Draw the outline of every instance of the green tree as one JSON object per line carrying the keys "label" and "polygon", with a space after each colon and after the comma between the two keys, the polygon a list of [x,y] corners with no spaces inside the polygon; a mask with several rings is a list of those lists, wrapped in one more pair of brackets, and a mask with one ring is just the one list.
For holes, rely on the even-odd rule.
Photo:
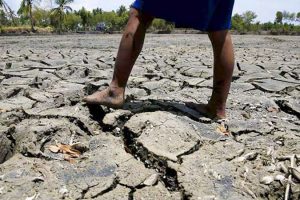
{"label": "green tree", "polygon": [[289,18],[290,23],[291,22],[295,21],[296,15],[295,13],[290,13]]}
{"label": "green tree", "polygon": [[50,11],[37,7],[35,7],[33,11],[33,16],[35,23],[36,26],[39,26],[46,27],[50,25]]}
{"label": "green tree", "polygon": [[2,10],[0,10],[0,28],[2,25],[6,25],[10,22],[9,21],[6,16],[5,12]]}
{"label": "green tree", "polygon": [[122,4],[119,8],[119,10],[118,8],[116,12],[119,17],[120,17],[127,12],[127,10],[125,6],[123,5]]}
{"label": "green tree", "polygon": [[250,25],[257,17],[257,15],[252,11],[247,11],[243,13],[242,16],[243,20],[246,25]]}
{"label": "green tree", "polygon": [[65,14],[65,11],[72,11],[72,8],[67,5],[71,3],[75,0],[55,0],[55,3],[59,6],[57,7],[52,9],[52,14],[58,18],[59,26],[59,33],[63,32],[62,31],[63,22]]}
{"label": "green tree", "polygon": [[237,31],[239,32],[243,32],[244,30],[244,24],[243,17],[241,15],[237,14],[236,14],[234,15],[233,15],[231,23],[232,25],[232,29]]}
{"label": "green tree", "polygon": [[290,22],[294,21],[295,17],[295,13],[291,13],[287,11],[283,11],[283,19],[285,22],[286,23],[292,23]]}
{"label": "green tree", "polygon": [[87,10],[83,7],[76,13],[76,14],[80,16],[82,20],[82,24],[84,28],[85,31],[87,27],[89,25],[91,25],[92,18],[92,14]]}
{"label": "green tree", "polygon": [[288,20],[289,16],[289,12],[285,11],[283,11],[283,20]]}
{"label": "green tree", "polygon": [[14,25],[15,23],[16,25],[15,20],[15,15],[13,11],[9,6],[4,0],[0,0],[0,9],[2,8],[4,10],[2,14],[3,15],[7,16],[6,15],[6,14],[10,17]]}
{"label": "green tree", "polygon": [[34,21],[32,12],[33,4],[35,0],[22,0],[21,3],[20,7],[17,13],[20,15],[25,15],[23,16],[29,17],[31,26],[31,31],[34,32],[35,32],[34,25]]}
{"label": "green tree", "polygon": [[80,23],[81,25],[82,21],[81,17],[73,13],[69,13],[67,14],[66,15],[64,19],[64,23],[65,27],[69,30],[73,30],[73,31],[77,30],[77,29]]}
{"label": "green tree", "polygon": [[92,12],[94,16],[98,14],[100,14],[100,16],[103,12],[104,11],[100,8],[95,8],[97,9],[93,9]]}
{"label": "green tree", "polygon": [[281,11],[277,11],[275,21],[277,23],[282,24],[283,17],[283,13]]}
{"label": "green tree", "polygon": [[296,21],[300,22],[300,12],[298,12],[296,16]]}

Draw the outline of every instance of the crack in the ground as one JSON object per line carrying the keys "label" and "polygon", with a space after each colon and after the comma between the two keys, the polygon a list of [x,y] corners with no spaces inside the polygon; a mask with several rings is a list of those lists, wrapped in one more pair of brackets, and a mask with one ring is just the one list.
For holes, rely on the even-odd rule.
{"label": "crack in the ground", "polygon": [[15,88],[13,92],[7,96],[7,99],[13,97],[17,95],[21,92],[22,88]]}
{"label": "crack in the ground", "polygon": [[[89,184],[87,188],[81,190],[81,197],[77,198],[76,199],[76,200],[80,200],[85,198],[85,196],[90,189],[99,185],[97,184],[90,186]],[[81,188],[75,187],[78,189],[79,189]]]}
{"label": "crack in the ground", "polygon": [[[183,187],[178,181],[177,175],[177,171],[169,166],[168,165],[168,159],[154,154],[147,149],[141,144],[136,141],[136,138],[124,125],[130,118],[132,115],[149,111],[143,107],[144,108],[136,112],[129,116],[121,116],[116,120],[118,121],[117,126],[120,130],[119,134],[112,134],[118,137],[122,137],[124,144],[125,151],[130,154],[136,159],[140,161],[144,164],[146,168],[154,169],[160,173],[160,179],[164,184],[167,189],[171,192],[181,192],[182,199],[189,199],[190,197],[185,191]],[[187,113],[182,112],[180,109],[170,105],[154,103],[150,101],[154,105],[159,105],[157,109],[150,109],[151,111],[164,110],[172,111],[177,114],[181,114],[187,116]],[[182,156],[189,155],[199,150],[202,144],[199,139],[191,149],[185,152],[178,156],[178,164],[182,164]],[[145,187],[141,184],[135,187],[124,186],[132,189],[129,195],[129,199],[133,199],[133,195],[136,190]],[[100,124],[104,131],[111,131],[117,127],[113,125],[106,125]],[[199,119],[194,117],[188,116],[190,118],[194,121],[199,122]],[[103,119],[104,115],[100,118]],[[175,110],[179,112],[175,112]]]}
{"label": "crack in the ground", "polygon": [[97,194],[92,196],[91,198],[93,199],[103,195],[109,192],[114,190],[117,186],[119,182],[118,178],[116,177],[111,185],[106,189]]}
{"label": "crack in the ground", "polygon": [[239,71],[244,72],[246,71],[244,70],[242,70],[242,69],[239,62],[237,62],[236,65]]}
{"label": "crack in the ground", "polygon": [[26,92],[24,96],[29,99],[33,101],[34,101],[34,102],[31,108],[35,108],[35,107],[38,103],[42,103],[42,102],[30,96],[31,95],[27,93]]}
{"label": "crack in the ground", "polygon": [[85,123],[78,118],[76,117],[66,116],[50,115],[51,114],[47,115],[29,114],[24,110],[22,110],[25,116],[25,118],[21,120],[28,119],[40,119],[44,118],[51,119],[59,119],[63,118],[68,119],[70,123],[72,123],[82,130],[84,132],[88,134],[86,135],[92,136],[95,134],[90,130],[89,129],[85,124]]}
{"label": "crack in the ground", "polygon": [[[296,89],[297,85],[293,86],[288,86],[283,89],[279,91],[271,91],[264,88],[255,83],[252,83],[252,81],[259,80],[263,80],[261,79],[256,79],[249,82],[250,83],[256,88],[252,90],[256,90],[255,89],[262,91],[262,92],[271,93],[283,95],[288,95],[289,93],[290,92]],[[274,80],[276,80],[275,78]]]}
{"label": "crack in the ground", "polygon": [[295,87],[298,85],[300,85],[300,83],[295,80],[296,81],[291,81],[287,79],[288,80],[283,80],[287,78],[283,76],[284,79],[280,79],[275,77],[271,78],[273,80],[280,81],[281,82],[295,84],[296,86]]}
{"label": "crack in the ground", "polygon": [[263,65],[257,64],[255,65],[263,70],[266,70],[265,67],[261,66]]}
{"label": "crack in the ground", "polygon": [[[133,133],[128,130],[124,125],[130,118],[132,115],[128,116],[121,116],[117,119],[119,123],[117,127],[120,129],[120,133],[118,135],[112,134],[117,137],[122,137],[124,144],[124,148],[126,152],[130,154],[136,159],[144,164],[146,168],[155,169],[160,174],[160,179],[164,184],[168,191],[173,192],[181,192],[182,196],[182,199],[189,199],[189,197],[186,193],[182,185],[178,182],[177,175],[177,171],[168,166],[168,159],[154,154],[146,149],[143,145],[137,142],[135,137]],[[127,187],[131,190],[129,194],[129,200],[133,199],[133,195],[136,190],[145,187],[142,183],[136,187],[132,187],[118,183],[121,185]],[[186,155],[193,153],[200,149],[201,144],[199,140],[196,145],[186,152],[178,156],[180,161],[181,156]],[[108,125],[104,125],[104,128],[102,127],[104,131],[110,131],[116,127]],[[146,112],[144,110],[139,112]],[[138,113],[133,113],[136,114]]]}
{"label": "crack in the ground", "polygon": [[283,112],[293,115],[299,118],[300,120],[300,113],[299,113],[295,111],[287,105],[287,101],[283,100],[275,100],[275,102],[280,108]]}
{"label": "crack in the ground", "polygon": [[[11,127],[4,133],[6,137],[11,143],[9,149],[4,157],[4,160],[2,161],[3,163],[10,159],[13,156],[15,147],[16,145],[16,140],[13,136],[14,130],[15,132],[15,127],[13,126]],[[9,158],[10,151],[12,155]]]}
{"label": "crack in the ground", "polygon": [[164,184],[167,189],[171,192],[177,191],[183,193],[181,194],[185,194],[185,190],[184,190],[183,186],[180,185],[177,178],[177,171],[173,169],[168,166],[167,159],[156,155],[149,151],[135,140],[134,134],[129,131],[126,127],[123,127],[123,139],[126,152],[129,153],[144,164],[146,168],[150,168],[154,169],[160,173],[161,174],[161,180]]}
{"label": "crack in the ground", "polygon": [[51,64],[46,62],[42,60],[30,59],[28,60],[30,61],[43,64],[43,65],[50,66],[48,67],[53,66]]}
{"label": "crack in the ground", "polygon": [[190,155],[198,151],[203,144],[199,139],[196,144],[189,150],[177,156],[178,158],[178,163],[181,164],[183,162],[182,159],[183,156]]}
{"label": "crack in the ground", "polygon": [[[179,114],[183,116],[185,116],[196,122],[200,122],[202,123],[209,124],[212,122],[209,120],[204,120],[200,117],[204,117],[205,116],[200,116],[200,114],[196,111],[187,107],[186,105],[178,103],[179,102],[164,102],[166,101],[161,102],[154,100],[149,99],[150,102],[155,102],[152,104],[155,104],[159,105],[162,109],[166,111],[170,111],[176,113],[177,115]],[[184,108],[187,108],[191,111],[184,111]]]}

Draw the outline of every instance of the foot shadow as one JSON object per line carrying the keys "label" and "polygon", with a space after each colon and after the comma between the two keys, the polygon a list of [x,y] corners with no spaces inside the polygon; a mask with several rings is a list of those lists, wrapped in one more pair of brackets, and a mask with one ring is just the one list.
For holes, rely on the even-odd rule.
{"label": "foot shadow", "polygon": [[179,116],[185,116],[189,118],[194,121],[196,126],[199,130],[199,136],[206,139],[215,141],[226,140],[229,138],[216,132],[216,126],[220,123],[219,120],[213,120],[204,116],[197,111],[186,106],[186,102],[178,102],[170,100],[156,100],[150,99],[145,101],[141,100],[135,100],[130,102],[126,102],[123,108],[124,110],[128,110],[135,114],[146,112],[165,111],[173,114]]}
{"label": "foot shadow", "polygon": [[148,100],[134,100],[126,102],[123,107],[124,110],[128,110],[134,113],[150,112],[159,111],[165,111],[170,112],[177,115],[186,116],[190,118],[195,121],[198,121],[204,123],[210,123],[214,120],[212,120],[199,112],[185,105],[189,102],[179,102],[171,100],[158,100],[150,99]]}

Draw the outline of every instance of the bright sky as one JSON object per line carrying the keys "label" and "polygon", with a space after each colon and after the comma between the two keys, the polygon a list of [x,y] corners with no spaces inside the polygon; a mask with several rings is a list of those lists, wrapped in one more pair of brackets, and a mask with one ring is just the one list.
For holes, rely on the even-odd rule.
{"label": "bright sky", "polygon": [[[257,20],[261,22],[274,21],[276,12],[285,10],[291,12],[300,12],[300,0],[236,0],[234,9],[234,13],[238,13],[240,14],[248,10],[254,11],[258,15]],[[99,7],[106,11],[115,10],[122,5],[129,7],[134,0],[76,0],[70,5],[73,9],[77,10],[84,6],[86,8],[89,10]],[[20,4],[21,0],[5,0],[9,6],[11,6],[13,10],[17,10]],[[48,2],[51,0],[40,0],[43,2]]]}

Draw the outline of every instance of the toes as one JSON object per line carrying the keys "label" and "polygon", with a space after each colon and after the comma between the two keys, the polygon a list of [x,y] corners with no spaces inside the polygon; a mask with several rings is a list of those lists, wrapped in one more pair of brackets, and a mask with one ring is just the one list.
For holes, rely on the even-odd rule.
{"label": "toes", "polygon": [[88,95],[90,96],[86,96],[81,100],[84,102],[88,104],[97,104],[97,99],[95,95]]}

